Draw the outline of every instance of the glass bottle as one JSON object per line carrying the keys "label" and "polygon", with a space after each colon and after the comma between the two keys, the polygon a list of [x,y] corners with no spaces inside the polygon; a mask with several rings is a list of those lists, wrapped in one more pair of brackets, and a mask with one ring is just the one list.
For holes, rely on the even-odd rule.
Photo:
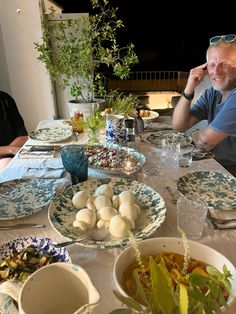
{"label": "glass bottle", "polygon": [[136,117],[134,120],[135,120],[135,134],[138,135],[144,133],[144,122],[141,116],[140,115],[140,108],[137,108],[137,112]]}

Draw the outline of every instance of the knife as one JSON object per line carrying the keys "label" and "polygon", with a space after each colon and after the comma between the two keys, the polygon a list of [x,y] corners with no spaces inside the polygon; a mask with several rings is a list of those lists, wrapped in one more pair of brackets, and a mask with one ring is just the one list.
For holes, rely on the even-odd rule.
{"label": "knife", "polygon": [[28,223],[21,223],[19,224],[12,225],[6,226],[4,226],[0,225],[0,230],[7,230],[16,229],[33,228],[44,228],[45,226],[44,224]]}

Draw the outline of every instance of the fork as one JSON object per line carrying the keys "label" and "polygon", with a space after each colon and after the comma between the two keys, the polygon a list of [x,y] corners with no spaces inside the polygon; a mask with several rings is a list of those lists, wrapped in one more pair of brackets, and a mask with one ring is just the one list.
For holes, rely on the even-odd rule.
{"label": "fork", "polygon": [[75,240],[71,240],[58,243],[54,243],[53,246],[57,248],[61,248],[67,246],[77,243],[82,242],[84,240],[89,239],[85,237],[84,238],[80,238]]}

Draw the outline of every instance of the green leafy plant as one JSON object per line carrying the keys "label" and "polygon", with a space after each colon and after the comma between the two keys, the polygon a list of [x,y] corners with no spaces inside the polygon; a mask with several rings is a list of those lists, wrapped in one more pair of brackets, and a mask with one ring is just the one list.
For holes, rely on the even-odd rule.
{"label": "green leafy plant", "polygon": [[118,8],[112,8],[108,0],[91,0],[92,9],[96,13],[86,16],[82,16],[78,19],[70,19],[58,22],[49,22],[55,15],[54,11],[45,19],[42,43],[35,43],[35,47],[39,54],[38,59],[45,64],[45,66],[54,81],[61,81],[60,86],[63,88],[69,87],[70,95],[76,99],[80,98],[85,102],[93,102],[96,96],[104,96],[106,93],[105,85],[106,85],[105,69],[118,78],[125,79],[129,76],[131,67],[138,62],[138,58],[134,51],[134,45],[131,43],[124,47],[120,47],[117,42],[117,36],[118,30],[124,27],[122,20],[118,19],[117,14]]}
{"label": "green leafy plant", "polygon": [[95,110],[92,115],[86,118],[83,122],[83,124],[86,129],[88,136],[88,144],[90,145],[94,145],[99,143],[99,132],[101,127],[104,126],[104,118],[99,110]]}
{"label": "green leafy plant", "polygon": [[106,107],[109,108],[110,112],[113,114],[115,114],[128,115],[135,112],[135,109],[139,102],[139,100],[138,95],[131,94],[133,93],[127,94],[121,93],[116,90],[112,90],[107,96],[107,103]]}
{"label": "green leafy plant", "polygon": [[104,118],[99,110],[95,110],[92,115],[88,117],[83,121],[83,125],[87,128],[92,129],[96,129],[100,127],[101,127],[101,126],[103,122]]}
{"label": "green leafy plant", "polygon": [[135,240],[132,234],[130,236],[132,245],[135,250],[136,259],[138,263],[139,267],[142,271],[142,276],[150,285],[148,289],[144,284],[144,280],[140,280],[140,276],[136,275],[136,285],[138,293],[145,307],[132,298],[124,296],[117,291],[113,291],[115,295],[128,308],[122,308],[114,310],[109,314],[131,314],[135,313],[140,314],[194,314],[221,313],[221,307],[227,307],[227,298],[229,295],[233,296],[230,281],[231,275],[224,264],[222,273],[212,266],[207,266],[206,272],[192,272],[188,273],[188,264],[190,260],[188,243],[184,234],[182,234],[183,244],[185,249],[184,264],[181,272],[175,281],[175,286],[173,283],[173,279],[166,266],[165,262],[162,257],[159,262],[150,257],[149,262],[150,273],[147,273]]}

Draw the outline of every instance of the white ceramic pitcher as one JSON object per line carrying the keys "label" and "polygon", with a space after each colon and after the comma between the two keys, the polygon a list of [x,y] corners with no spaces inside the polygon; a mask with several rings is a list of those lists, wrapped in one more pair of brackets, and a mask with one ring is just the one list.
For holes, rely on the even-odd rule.
{"label": "white ceramic pitcher", "polygon": [[41,268],[35,272],[28,278],[24,284],[15,280],[10,280],[1,284],[0,292],[10,295],[13,298],[18,302],[19,314],[50,314],[54,313],[61,314],[90,314],[95,313],[95,309],[98,305],[100,301],[100,295],[94,286],[86,271],[84,269],[77,265],[62,262],[58,262],[47,265]]}

